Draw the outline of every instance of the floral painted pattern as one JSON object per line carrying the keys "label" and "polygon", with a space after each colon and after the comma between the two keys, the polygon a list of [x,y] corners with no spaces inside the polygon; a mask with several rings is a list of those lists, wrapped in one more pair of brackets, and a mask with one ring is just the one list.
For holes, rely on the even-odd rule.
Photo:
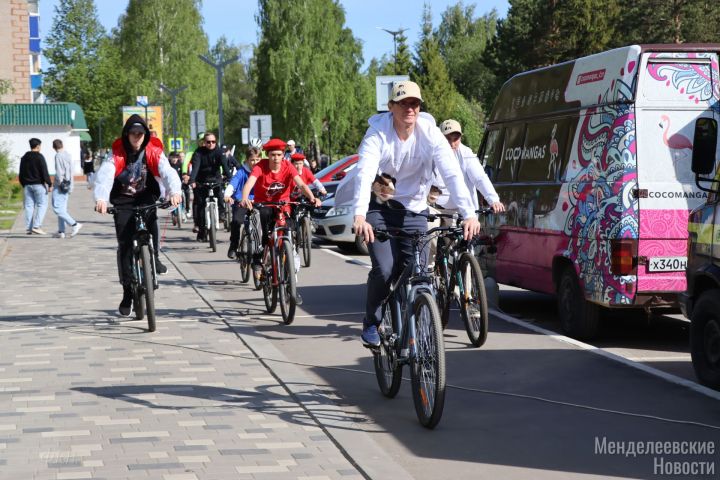
{"label": "floral painted pattern", "polygon": [[617,79],[606,93],[603,101],[609,98],[627,99],[628,103],[616,102],[600,107],[588,109],[581,117],[582,124],[578,131],[577,146],[570,159],[575,174],[573,180],[566,184],[569,205],[567,210],[574,213],[567,218],[563,231],[570,239],[565,255],[580,267],[580,278],[585,287],[587,299],[606,304],[631,304],[635,295],[624,286],[630,278],[610,274],[611,253],[609,249],[610,239],[638,237],[638,200],[631,194],[637,183],[635,116],[631,102],[636,80],[630,86]]}
{"label": "floral painted pattern", "polygon": [[[678,59],[678,63],[648,63],[648,72],[656,81],[664,83],[666,87],[670,87],[687,96],[688,100],[695,102],[696,104],[705,103],[718,110],[718,101],[720,97],[720,83],[711,81],[713,74],[717,79],[719,69],[716,55],[712,53],[656,53],[651,55],[651,58],[667,58]],[[706,58],[710,59],[710,64],[682,63],[683,59],[697,59]]]}

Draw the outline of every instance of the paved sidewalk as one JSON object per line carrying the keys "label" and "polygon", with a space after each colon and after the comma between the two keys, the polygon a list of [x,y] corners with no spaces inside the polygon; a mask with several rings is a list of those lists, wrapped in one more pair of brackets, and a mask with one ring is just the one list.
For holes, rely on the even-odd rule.
{"label": "paved sidewalk", "polygon": [[[218,316],[169,261],[170,273],[162,278],[156,302],[162,312],[156,333],[146,333],[147,322],[120,318],[115,314],[121,295],[116,272],[114,235],[111,217],[103,217],[91,211],[90,192],[80,183],[71,197],[69,212],[85,225],[78,237],[62,239],[26,234],[20,218],[9,234],[2,233],[7,249],[0,261],[2,285],[0,303],[0,478],[17,479],[162,479],[167,480],[249,478],[318,479],[355,479],[364,478],[298,399],[275,374],[266,367],[230,325]],[[56,230],[56,220],[50,208],[43,227],[48,233]]]}

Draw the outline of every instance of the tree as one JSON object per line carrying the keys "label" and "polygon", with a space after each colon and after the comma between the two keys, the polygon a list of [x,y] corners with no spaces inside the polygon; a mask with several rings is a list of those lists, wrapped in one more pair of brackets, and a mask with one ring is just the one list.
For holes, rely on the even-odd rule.
{"label": "tree", "polygon": [[51,100],[77,102],[83,109],[93,137],[97,143],[97,134],[96,127],[99,120],[105,118],[119,118],[118,109],[126,95],[124,91],[124,71],[120,66],[119,57],[98,19],[94,0],[61,0],[55,8],[55,15],[44,53],[49,62],[49,67],[44,73],[43,91]]}
{"label": "tree", "polygon": [[638,0],[626,6],[619,24],[616,46],[638,43],[674,43],[697,42],[717,42],[720,38],[717,32],[717,25],[720,18],[720,7],[716,1],[708,0]]}
{"label": "tree", "polygon": [[482,61],[485,51],[495,34],[497,22],[497,13],[494,9],[489,13],[479,18],[474,17],[475,5],[464,6],[460,1],[457,5],[448,7],[441,17],[441,21],[435,34],[442,55],[446,62],[450,76],[457,89],[465,98],[477,100],[481,98],[488,85],[494,79],[492,73]]}
{"label": "tree", "polygon": [[423,13],[421,38],[417,45],[417,50],[413,75],[414,80],[420,85],[423,98],[423,108],[435,117],[438,122],[451,118],[458,120],[463,125],[464,142],[475,147],[479,146],[481,131],[482,111],[477,104],[473,105],[464,98],[455,88],[450,78],[446,64],[440,52],[438,41],[433,34],[431,11],[429,4],[425,4]]}
{"label": "tree", "polygon": [[372,110],[372,105],[365,104],[367,97],[355,95],[366,88],[359,69],[362,64],[362,48],[345,25],[345,12],[336,0],[260,0],[257,21],[260,28],[260,40],[255,51],[257,106],[258,112],[273,115],[273,135],[298,140],[305,145],[317,138],[322,139],[324,125],[330,129],[324,141],[325,148],[335,151],[354,152],[360,140],[355,125],[364,123]]}
{"label": "tree", "polygon": [[159,103],[163,97],[159,88],[160,82],[173,89],[183,86],[189,87],[177,97],[178,130],[180,135],[190,137],[189,113],[191,109],[205,109],[208,129],[218,127],[215,70],[198,58],[198,54],[208,54],[208,39],[202,28],[202,18],[200,14],[200,0],[129,0],[126,11],[121,17],[116,35],[121,54],[122,64],[131,77],[128,87],[132,95],[147,95],[150,103]]}

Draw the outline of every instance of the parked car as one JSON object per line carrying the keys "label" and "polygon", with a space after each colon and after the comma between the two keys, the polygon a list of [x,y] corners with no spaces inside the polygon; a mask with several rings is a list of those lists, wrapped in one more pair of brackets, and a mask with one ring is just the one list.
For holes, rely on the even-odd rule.
{"label": "parked car", "polygon": [[[717,174],[713,177],[718,139],[718,125],[716,119],[705,117],[696,119],[692,157],[692,168],[697,186],[708,194],[706,202],[691,212],[688,226],[687,263],[686,271],[687,289],[681,296],[681,307],[684,314],[691,320],[690,337],[690,347],[692,362],[696,375],[701,383],[709,387],[720,390],[720,197],[720,191],[717,186],[720,178]],[[706,181],[710,186],[700,185]]]}
{"label": "parked car", "polygon": [[354,154],[343,158],[329,165],[315,174],[315,177],[322,183],[341,180],[346,174],[356,166],[359,156],[360,155]]}
{"label": "parked car", "polygon": [[332,181],[327,183],[323,182],[328,194],[323,201],[321,207],[313,210],[312,219],[314,230],[314,235],[320,239],[334,243],[343,251],[350,253],[359,253],[365,255],[368,253],[366,244],[352,233],[353,218],[351,205],[345,205],[335,206],[334,194],[340,181]]}

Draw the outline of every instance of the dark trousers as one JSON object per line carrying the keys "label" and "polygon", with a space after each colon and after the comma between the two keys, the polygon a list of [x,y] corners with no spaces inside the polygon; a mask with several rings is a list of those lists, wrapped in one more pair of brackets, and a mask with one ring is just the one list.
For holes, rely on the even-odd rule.
{"label": "dark trousers", "polygon": [[[133,246],[132,239],[136,229],[133,211],[122,209],[117,211],[114,217],[118,245],[117,254],[118,270],[120,283],[125,286],[129,286],[131,282],[133,273],[132,264],[132,252]],[[147,212],[146,217],[146,225],[152,236],[154,253],[156,257],[158,256],[159,234],[156,211],[152,210]]]}
{"label": "dark trousers", "polygon": [[240,231],[240,227],[244,222],[247,211],[245,207],[240,206],[239,202],[235,202],[232,206],[232,210],[233,214],[232,219],[230,235],[230,249],[237,250],[239,242]]}
{"label": "dark trousers", "polygon": [[[206,227],[205,210],[207,195],[208,197],[209,188],[199,184],[194,190],[193,211],[194,224],[200,228],[200,232],[204,232]],[[221,185],[213,188],[214,195],[217,200],[218,208],[218,222],[224,213],[224,204]]]}
{"label": "dark trousers", "polygon": [[253,260],[254,263],[258,264],[262,262],[262,254],[264,247],[269,241],[270,232],[275,223],[276,210],[271,207],[261,207],[257,209],[260,215],[261,231],[261,241],[263,248],[260,249],[260,252],[255,254]]}
{"label": "dark trousers", "polygon": [[[392,238],[382,241],[376,239],[368,245],[372,267],[368,275],[367,289],[365,325],[377,324],[381,323],[381,304],[389,292],[389,286],[399,275],[407,264],[411,262],[414,253],[411,239],[401,238]],[[394,207],[377,203],[372,199],[365,220],[377,229],[400,230],[406,233],[421,232],[427,232],[427,220],[426,216],[413,213],[405,209],[397,202],[393,202]],[[426,265],[427,261],[428,248],[424,248],[421,257],[421,263]]]}

